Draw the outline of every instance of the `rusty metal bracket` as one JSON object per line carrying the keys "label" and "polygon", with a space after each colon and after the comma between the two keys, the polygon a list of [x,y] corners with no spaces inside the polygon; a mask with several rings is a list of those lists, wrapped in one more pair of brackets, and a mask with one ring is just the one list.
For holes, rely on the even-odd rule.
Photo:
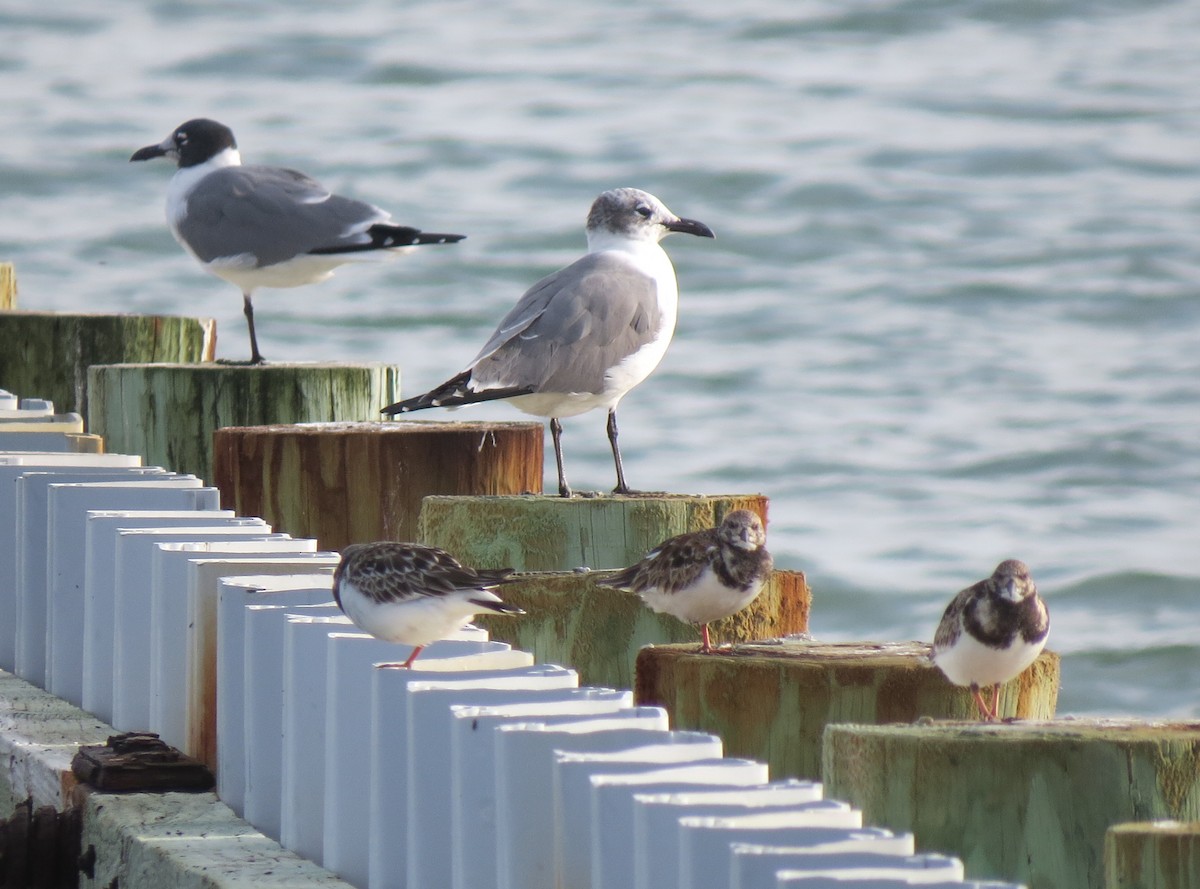
{"label": "rusty metal bracket", "polygon": [[210,790],[215,784],[213,773],[201,762],[164,743],[155,732],[132,732],[109,737],[105,746],[82,746],[72,761],[72,770],[79,780],[100,791],[186,791],[197,792]]}

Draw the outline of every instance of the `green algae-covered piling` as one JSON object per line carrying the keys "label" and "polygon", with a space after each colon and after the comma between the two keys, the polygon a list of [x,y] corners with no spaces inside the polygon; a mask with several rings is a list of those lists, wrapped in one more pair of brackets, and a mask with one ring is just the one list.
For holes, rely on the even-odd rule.
{"label": "green algae-covered piling", "polygon": [[[315,537],[324,548],[339,550],[349,543],[377,540],[415,541],[423,498],[431,494],[516,494],[542,488],[544,430],[539,422],[414,422],[331,423],[225,428],[214,434],[214,481],[221,490],[223,505],[245,515],[260,515],[277,528],[297,536]],[[457,553],[467,565],[471,560]]]}
{"label": "green algae-covered piling", "polygon": [[823,779],[828,797],[845,800],[863,810],[865,823],[914,833],[919,849],[956,855],[964,861],[968,878],[1012,880],[1036,889],[1094,889],[1105,884],[1105,832],[1116,823],[1162,819],[1200,820],[1200,724],[1079,719],[1024,723],[935,723],[924,725],[831,725],[825,732]]}
{"label": "green algae-covered piling", "polygon": [[89,430],[104,436],[109,451],[141,454],[148,464],[157,464],[213,482],[213,433],[221,427],[373,419],[398,396],[400,373],[395,366],[377,363],[312,363],[246,365],[208,364],[123,364],[92,367],[88,375],[89,409],[87,414]]}
{"label": "green algae-covered piling", "polygon": [[[773,778],[820,779],[823,731],[831,723],[911,722],[921,717],[964,718],[976,713],[969,692],[950,684],[928,660],[929,646],[923,643],[819,643],[793,639],[743,645],[716,655],[702,655],[682,646],[646,648],[638,657],[635,690],[638,703],[664,706],[671,714],[673,728],[710,731],[723,737],[728,755],[761,759],[769,764]],[[1026,672],[1002,688],[1001,715],[1035,718],[1053,717],[1058,688],[1059,658],[1046,651]]]}
{"label": "green algae-covered piling", "polygon": [[1106,889],[1195,889],[1200,886],[1200,820],[1185,822],[1171,820],[1121,824],[1109,828],[1105,842]]}
{"label": "green algae-covered piling", "polygon": [[59,411],[73,411],[89,417],[89,366],[135,362],[203,362],[213,359],[215,321],[172,316],[76,314],[13,311],[0,313],[0,387],[19,394],[51,400]]}
{"label": "green algae-covered piling", "polygon": [[[698,647],[698,629],[669,616],[654,613],[634,594],[599,586],[595,582],[607,574],[600,572],[539,572],[520,575],[516,582],[505,585],[500,592],[505,601],[525,609],[526,615],[515,617],[478,615],[477,622],[487,627],[493,638],[533,653],[537,661],[566,664],[579,671],[581,684],[626,688],[633,686],[634,661],[643,645],[684,641],[683,650],[695,651]],[[776,570],[754,602],[742,612],[711,625],[714,643],[735,643],[806,631],[810,597],[803,573]]]}
{"label": "green algae-covered piling", "polygon": [[468,565],[493,568],[510,567],[524,571],[562,571],[585,567],[593,569],[625,567],[637,561],[670,536],[715,526],[726,513],[738,508],[750,509],[766,519],[768,502],[762,494],[718,495],[657,494],[641,496],[610,495],[564,498],[553,496],[501,497],[427,497],[420,513],[419,541],[446,549]]}

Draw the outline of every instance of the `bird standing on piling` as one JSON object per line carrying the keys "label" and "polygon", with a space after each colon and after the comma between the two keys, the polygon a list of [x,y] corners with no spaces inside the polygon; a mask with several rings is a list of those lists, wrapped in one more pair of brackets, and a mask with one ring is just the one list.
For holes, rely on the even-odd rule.
{"label": "bird standing on piling", "polygon": [[412,646],[413,650],[402,666],[409,668],[424,647],[461,629],[478,613],[486,611],[501,614],[520,615],[524,610],[504,603],[491,589],[511,581],[512,569],[477,570],[465,567],[443,549],[418,544],[385,541],[346,546],[334,575],[333,595],[340,609],[360,629],[376,638]]}
{"label": "bird standing on piling", "polygon": [[210,119],[193,119],[179,126],[163,142],[139,149],[129,160],[137,162],[167,156],[179,165],[167,192],[167,219],[173,236],[207,271],[241,288],[251,344],[251,365],[263,362],[256,338],[252,301],[253,292],[260,287],[293,287],[325,280],[342,264],[402,251],[418,245],[454,243],[465,235],[432,233],[392,223],[390,214],[376,206],[332,193],[313,178],[292,169],[243,164],[231,128]]}
{"label": "bird standing on piling", "polygon": [[426,394],[399,402],[382,410],[390,415],[435,407],[451,407],[503,398],[526,413],[549,418],[561,497],[572,495],[565,476],[561,444],[561,419],[601,408],[608,411],[607,432],[618,478],[614,493],[629,494],[617,439],[616,406],[626,393],[649,376],[663,358],[675,328],[678,299],[677,280],[670,259],[658,244],[666,235],[678,231],[712,239],[712,229],[697,221],[678,217],[653,195],[635,188],[619,188],[601,193],[592,204],[586,223],[588,254],[535,284],[520,299],[465,370]]}
{"label": "bird standing on piling", "polygon": [[[960,591],[948,605],[936,631],[931,658],[950,681],[957,685],[970,687],[982,718],[989,721],[997,719],[1000,685],[1016,677],[1034,662],[1044,647],[1049,632],[1049,615],[1024,562],[1007,560],[1000,563],[990,577]],[[989,685],[993,687],[990,705],[984,701],[980,688]]]}
{"label": "bird standing on piling", "polygon": [[596,581],[600,585],[637,593],[656,612],[669,614],[685,622],[702,625],[702,652],[712,652],[708,623],[742,611],[757,597],[773,569],[773,558],[765,548],[766,536],[762,520],[750,510],[738,509],[727,514],[718,527],[678,535],[662,543],[642,560],[610,577]]}

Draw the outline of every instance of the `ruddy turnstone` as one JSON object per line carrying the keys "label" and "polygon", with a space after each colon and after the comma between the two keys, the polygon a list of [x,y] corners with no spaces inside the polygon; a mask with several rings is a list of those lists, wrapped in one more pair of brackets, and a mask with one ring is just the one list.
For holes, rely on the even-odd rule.
{"label": "ruddy turnstone", "polygon": [[702,652],[712,652],[708,623],[732,615],[748,606],[760,592],[773,567],[773,559],[765,547],[766,536],[762,520],[750,510],[738,509],[726,515],[718,527],[682,534],[668,539],[640,561],[612,576],[596,582],[601,585],[637,593],[656,612],[669,614],[685,622],[702,625]]}
{"label": "ruddy turnstone", "polygon": [[608,410],[607,432],[615,464],[617,483],[613,493],[632,494],[626,482],[618,442],[616,407],[625,394],[649,376],[663,358],[675,329],[678,299],[677,282],[672,263],[658,242],[673,231],[714,238],[711,228],[697,221],[678,217],[653,195],[634,188],[619,188],[601,193],[592,204],[586,223],[588,254],[535,284],[520,299],[465,370],[425,394],[390,405],[382,412],[391,415],[434,407],[451,407],[491,400],[507,400],[526,413],[549,418],[561,497],[572,495],[564,471],[560,420],[595,409]]}
{"label": "ruddy turnstone", "polygon": [[[1000,563],[990,577],[960,591],[946,608],[935,635],[932,659],[950,681],[957,685],[970,687],[983,720],[996,720],[1001,684],[1015,678],[1036,659],[1045,645],[1049,628],[1048,611],[1024,563],[1017,560],[1007,560]],[[991,707],[983,699],[980,687],[992,685]]]}
{"label": "ruddy turnstone", "polygon": [[179,126],[161,143],[144,147],[132,155],[131,162],[167,156],[179,165],[167,191],[167,217],[171,233],[205,270],[241,288],[254,365],[263,361],[256,339],[251,295],[259,287],[292,287],[326,280],[338,266],[419,245],[452,243],[464,239],[465,235],[422,232],[415,228],[394,224],[389,213],[371,204],[333,194],[316,180],[295,170],[257,165],[243,165],[232,131],[227,126],[209,119],[193,119]]}
{"label": "ruddy turnstone", "polygon": [[465,567],[445,551],[435,547],[409,543],[384,541],[346,546],[334,575],[333,594],[338,605],[357,627],[377,638],[413,646],[413,650],[402,666],[410,667],[422,649],[434,641],[444,638],[467,624],[477,613],[486,611],[515,615],[524,613],[522,609],[504,603],[491,589],[511,581],[512,569],[477,570]]}

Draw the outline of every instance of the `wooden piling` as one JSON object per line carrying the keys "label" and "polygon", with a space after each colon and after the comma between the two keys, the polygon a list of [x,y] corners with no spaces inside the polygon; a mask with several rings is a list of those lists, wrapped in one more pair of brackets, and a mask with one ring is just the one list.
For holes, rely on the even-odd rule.
{"label": "wooden piling", "polygon": [[1193,889],[1200,886],[1200,820],[1191,822],[1165,821],[1120,824],[1109,828],[1105,840],[1105,889]]}
{"label": "wooden piling", "polygon": [[[596,585],[608,572],[540,572],[519,575],[518,580],[501,588],[500,593],[506,602],[522,607],[527,614],[515,617],[479,615],[476,621],[487,628],[493,638],[532,653],[538,662],[565,664],[579,671],[581,684],[630,689],[634,681],[634,663],[642,646],[678,642],[683,650],[697,651],[699,630],[670,616],[652,612],[637,595]],[[806,631],[811,596],[802,572],[777,570],[752,604],[742,612],[711,625],[714,643],[737,643]]]}
{"label": "wooden piling", "polygon": [[220,428],[268,424],[364,420],[378,418],[380,409],[398,398],[400,373],[395,366],[377,363],[350,364],[338,363],[235,365],[220,363],[194,364],[159,364],[96,365],[89,372],[89,430],[104,436],[109,451],[142,454],[147,464],[157,464],[213,481],[213,433]]}
{"label": "wooden piling", "polygon": [[862,809],[866,823],[914,833],[919,849],[956,855],[964,861],[968,878],[1009,880],[1028,884],[1029,889],[1094,889],[1105,882],[1105,837],[1108,827],[1123,822],[1161,819],[1200,820],[1200,724],[1080,719],[1029,723],[936,723],[921,725],[831,725],[825,732],[823,779],[828,797],[845,800]]}
{"label": "wooden piling", "polygon": [[215,324],[214,320],[170,316],[75,314],[21,311],[7,311],[0,314],[0,387],[24,396],[51,399],[59,411],[76,412],[88,418],[88,370],[91,365],[133,362],[192,362],[211,361],[215,346]]}
{"label": "wooden piling", "polygon": [[8,262],[0,262],[0,311],[17,309],[17,284],[14,264]]}
{"label": "wooden piling", "polygon": [[416,541],[422,499],[432,494],[514,494],[542,488],[544,431],[538,422],[442,422],[408,421],[379,423],[334,423],[226,428],[214,434],[214,481],[221,490],[223,505],[245,515],[260,515],[279,530],[318,540],[323,548],[339,550],[349,543],[379,540]]}
{"label": "wooden piling", "polygon": [[[711,731],[724,738],[728,755],[762,759],[770,765],[773,778],[820,779],[822,768],[822,743],[825,727],[832,723],[910,722],[922,717],[969,718],[976,712],[969,691],[954,686],[928,661],[929,645],[922,643],[822,643],[798,640],[786,640],[767,644],[747,644],[716,655],[699,655],[694,649],[668,645],[644,649],[637,659],[635,693],[638,703],[663,706],[671,713],[673,728]],[[1053,716],[1058,690],[1059,657],[1046,651],[1033,666],[1003,688],[1000,705],[1001,715],[1045,719]]]}
{"label": "wooden piling", "polygon": [[637,561],[670,536],[716,526],[727,512],[740,508],[750,509],[767,519],[767,498],[761,494],[707,495],[657,494],[649,496],[545,497],[426,497],[420,514],[419,541],[453,552],[464,564],[491,568],[510,567],[523,571],[562,571],[585,567],[595,569],[624,567]]}

